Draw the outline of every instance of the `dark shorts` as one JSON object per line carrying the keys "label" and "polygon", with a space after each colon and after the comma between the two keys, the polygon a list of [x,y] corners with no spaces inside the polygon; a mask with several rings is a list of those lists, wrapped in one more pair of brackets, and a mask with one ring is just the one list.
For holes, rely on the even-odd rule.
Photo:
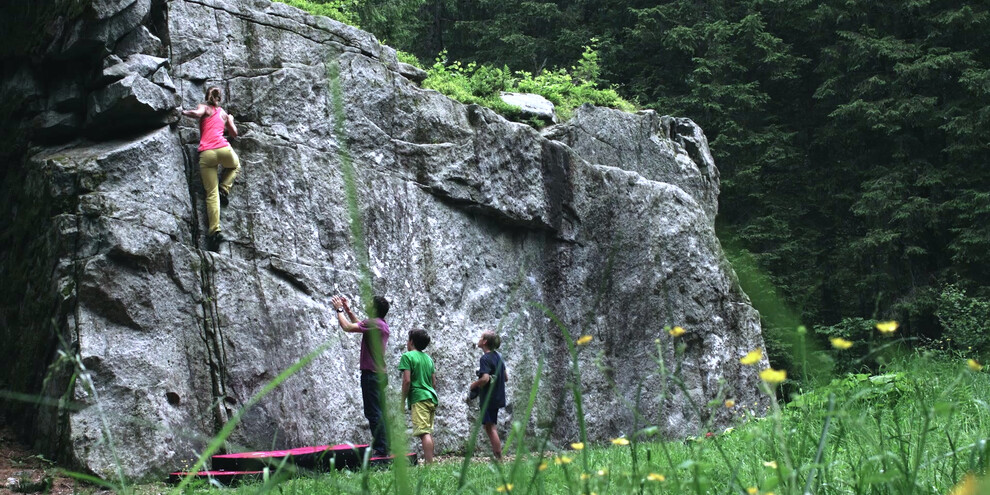
{"label": "dark shorts", "polygon": [[482,424],[497,424],[498,418],[499,407],[488,407],[484,412]]}

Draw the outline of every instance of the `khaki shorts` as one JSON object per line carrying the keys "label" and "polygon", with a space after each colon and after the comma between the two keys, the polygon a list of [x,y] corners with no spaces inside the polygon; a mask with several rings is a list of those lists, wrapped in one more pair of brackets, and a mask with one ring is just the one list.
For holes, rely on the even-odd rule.
{"label": "khaki shorts", "polygon": [[432,434],[435,416],[436,404],[429,400],[412,403],[411,410],[411,416],[413,427],[413,436],[420,436],[426,434]]}

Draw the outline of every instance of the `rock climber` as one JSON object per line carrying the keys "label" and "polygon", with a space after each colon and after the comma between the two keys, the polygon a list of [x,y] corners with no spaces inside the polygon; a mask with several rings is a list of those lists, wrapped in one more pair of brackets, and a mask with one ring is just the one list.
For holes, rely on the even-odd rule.
{"label": "rock climber", "polygon": [[[200,170],[203,184],[206,194],[206,210],[208,227],[207,246],[211,251],[218,251],[223,239],[220,223],[220,207],[228,204],[232,184],[240,169],[238,157],[224,136],[225,132],[234,138],[239,134],[233,118],[220,105],[222,96],[220,88],[213,86],[207,89],[205,95],[206,104],[199,104],[195,110],[183,110],[182,114],[188,117],[198,118],[201,136],[198,149]],[[222,174],[217,174],[222,166]]]}

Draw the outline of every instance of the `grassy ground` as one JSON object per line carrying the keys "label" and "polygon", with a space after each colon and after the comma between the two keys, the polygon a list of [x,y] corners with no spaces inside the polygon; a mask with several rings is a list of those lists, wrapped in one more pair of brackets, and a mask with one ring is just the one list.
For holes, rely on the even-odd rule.
{"label": "grassy ground", "polygon": [[[869,494],[948,493],[966,474],[987,468],[988,456],[987,438],[990,433],[990,379],[986,372],[970,369],[964,361],[943,355],[915,353],[883,367],[877,375],[847,375],[792,398],[785,406],[775,402],[771,415],[758,419],[741,412],[737,426],[693,439],[664,441],[653,436],[655,429],[647,428],[634,438],[618,439],[605,445],[572,445],[570,450],[540,455],[540,439],[531,439],[518,445],[517,456],[500,464],[488,461],[487,444],[479,445],[480,460],[464,466],[459,462],[446,462],[410,469],[399,479],[394,471],[343,472],[284,480],[275,475],[266,483],[246,484],[222,493],[256,493],[274,490],[281,494],[338,493],[519,493],[555,494],[586,493],[762,493],[858,493]],[[731,407],[741,411],[740,404],[713,404],[708,407]],[[200,487],[192,491],[201,494],[219,490]]]}

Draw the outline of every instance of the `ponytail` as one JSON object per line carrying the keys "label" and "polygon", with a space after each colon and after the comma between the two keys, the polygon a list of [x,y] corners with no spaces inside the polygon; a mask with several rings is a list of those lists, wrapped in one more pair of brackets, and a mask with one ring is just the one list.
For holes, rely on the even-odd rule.
{"label": "ponytail", "polygon": [[214,107],[219,106],[222,99],[221,91],[219,87],[214,86],[207,89],[205,97],[206,100],[209,105]]}

